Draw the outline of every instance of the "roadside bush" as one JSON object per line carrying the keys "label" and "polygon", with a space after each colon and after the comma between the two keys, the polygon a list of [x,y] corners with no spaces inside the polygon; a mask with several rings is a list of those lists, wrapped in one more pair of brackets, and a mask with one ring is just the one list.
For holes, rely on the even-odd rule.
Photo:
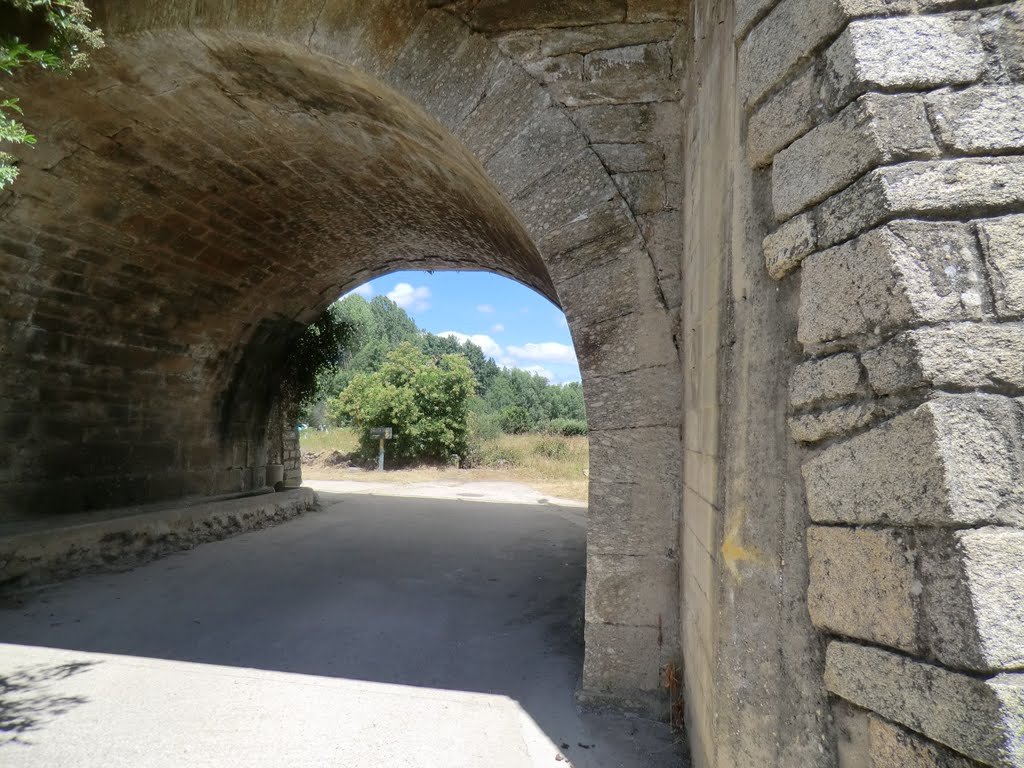
{"label": "roadside bush", "polygon": [[554,419],[545,424],[544,431],[549,434],[558,435],[567,437],[584,436],[588,435],[588,426],[586,420],[570,419]]}
{"label": "roadside bush", "polygon": [[511,406],[501,409],[499,417],[499,423],[503,431],[508,434],[521,434],[529,431],[533,421],[529,412],[524,408],[520,406]]}
{"label": "roadside bush", "polygon": [[367,457],[376,455],[378,440],[370,437],[371,427],[392,426],[395,432],[387,447],[388,455],[398,460],[433,459],[449,462],[453,454],[463,458],[467,454],[469,433],[468,402],[475,389],[476,383],[468,363],[461,355],[444,355],[436,363],[411,343],[404,343],[391,352],[378,370],[372,374],[358,373],[338,398],[336,411],[349,415],[360,434],[360,453]]}

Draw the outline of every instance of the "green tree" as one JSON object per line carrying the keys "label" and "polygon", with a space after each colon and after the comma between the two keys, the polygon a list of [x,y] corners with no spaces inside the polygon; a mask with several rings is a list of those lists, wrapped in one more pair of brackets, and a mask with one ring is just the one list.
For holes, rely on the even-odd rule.
{"label": "green tree", "polygon": [[373,333],[376,338],[383,339],[392,347],[396,347],[404,342],[414,342],[418,339],[420,332],[415,323],[403,309],[390,299],[384,296],[376,296],[368,303],[375,321]]}
{"label": "green tree", "polygon": [[501,370],[494,360],[486,356],[481,348],[469,340],[463,341],[450,337],[440,336],[430,333],[423,333],[420,340],[420,345],[424,352],[436,360],[446,354],[459,354],[466,358],[472,370],[477,383],[477,394],[485,393]]}
{"label": "green tree", "polygon": [[[0,71],[10,76],[15,70],[25,67],[37,67],[59,73],[66,73],[85,66],[88,61],[88,51],[103,46],[101,31],[91,28],[91,13],[82,0],[0,0]],[[2,87],[0,87],[0,143],[31,145],[37,141],[14,116],[23,114],[19,99],[2,97]],[[14,181],[19,174],[12,154],[0,150],[0,189]]]}
{"label": "green tree", "polygon": [[319,399],[319,394],[348,349],[352,335],[351,326],[343,320],[333,304],[307,327],[289,348],[280,382],[280,397],[290,419],[307,418]]}
{"label": "green tree", "polygon": [[511,406],[502,409],[499,416],[499,423],[503,432],[510,434],[519,434],[528,432],[533,424],[531,417],[527,410],[519,406]]}
{"label": "green tree", "polygon": [[391,352],[376,373],[358,373],[331,407],[351,419],[360,433],[360,448],[364,456],[373,456],[377,450],[377,440],[369,436],[370,428],[378,426],[392,426],[397,434],[388,444],[388,454],[399,459],[430,459],[447,460],[451,455],[466,456],[469,428],[468,405],[476,384],[468,362],[460,355],[443,355],[436,363],[413,343],[405,342]]}
{"label": "green tree", "polygon": [[506,408],[517,407],[524,409],[529,415],[532,425],[537,426],[548,418],[545,396],[545,391],[548,386],[547,380],[538,375],[516,369],[502,369],[495,378],[489,390],[485,393],[484,398],[493,411],[499,413]]}

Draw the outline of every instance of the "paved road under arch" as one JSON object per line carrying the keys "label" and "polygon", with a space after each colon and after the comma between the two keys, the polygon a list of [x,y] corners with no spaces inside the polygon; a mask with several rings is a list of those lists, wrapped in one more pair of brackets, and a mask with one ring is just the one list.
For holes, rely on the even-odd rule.
{"label": "paved road under arch", "polygon": [[679,766],[681,751],[664,725],[633,718],[578,713],[573,698],[582,662],[582,593],[585,553],[583,510],[545,505],[322,494],[323,510],[270,529],[203,546],[125,573],[96,575],[25,594],[0,610],[0,671],[8,682],[0,697],[6,730],[0,728],[0,763],[6,766],[176,766],[192,765],[489,766],[573,765],[579,768]]}

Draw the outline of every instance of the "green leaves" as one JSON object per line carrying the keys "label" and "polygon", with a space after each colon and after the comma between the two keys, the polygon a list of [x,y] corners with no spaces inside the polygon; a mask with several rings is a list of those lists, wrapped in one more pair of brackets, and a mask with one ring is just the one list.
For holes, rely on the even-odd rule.
{"label": "green leaves", "polygon": [[[0,74],[13,75],[16,70],[26,67],[34,67],[65,74],[87,65],[89,51],[103,47],[102,32],[91,27],[91,12],[82,0],[0,0],[0,22],[13,32],[0,35]],[[23,114],[17,99],[0,99],[0,144],[32,145],[37,141],[11,113]],[[8,152],[0,151],[0,189],[13,182],[18,176],[15,158]],[[35,33],[41,25],[45,32],[41,47],[34,47],[19,37],[19,32]]]}
{"label": "green leaves", "polygon": [[330,408],[351,418],[360,432],[360,444],[363,455],[372,456],[377,452],[377,441],[369,436],[369,429],[379,426],[393,426],[396,434],[387,449],[389,455],[403,460],[428,459],[447,460],[451,455],[465,456],[469,431],[468,404],[476,385],[469,363],[460,355],[444,355],[436,362],[411,342],[406,342],[394,349],[375,373],[358,373]]}

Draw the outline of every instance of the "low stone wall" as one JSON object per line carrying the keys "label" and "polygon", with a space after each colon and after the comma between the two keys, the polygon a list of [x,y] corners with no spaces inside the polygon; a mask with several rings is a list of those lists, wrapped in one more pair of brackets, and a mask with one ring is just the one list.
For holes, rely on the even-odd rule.
{"label": "low stone wall", "polygon": [[206,501],[189,506],[150,506],[129,510],[110,510],[101,515],[81,516],[72,521],[62,520],[59,526],[37,526],[32,530],[0,536],[0,588],[19,587],[63,579],[89,572],[130,568],[177,551],[191,549],[199,544],[278,524],[318,507],[316,493],[307,487],[282,492]]}

